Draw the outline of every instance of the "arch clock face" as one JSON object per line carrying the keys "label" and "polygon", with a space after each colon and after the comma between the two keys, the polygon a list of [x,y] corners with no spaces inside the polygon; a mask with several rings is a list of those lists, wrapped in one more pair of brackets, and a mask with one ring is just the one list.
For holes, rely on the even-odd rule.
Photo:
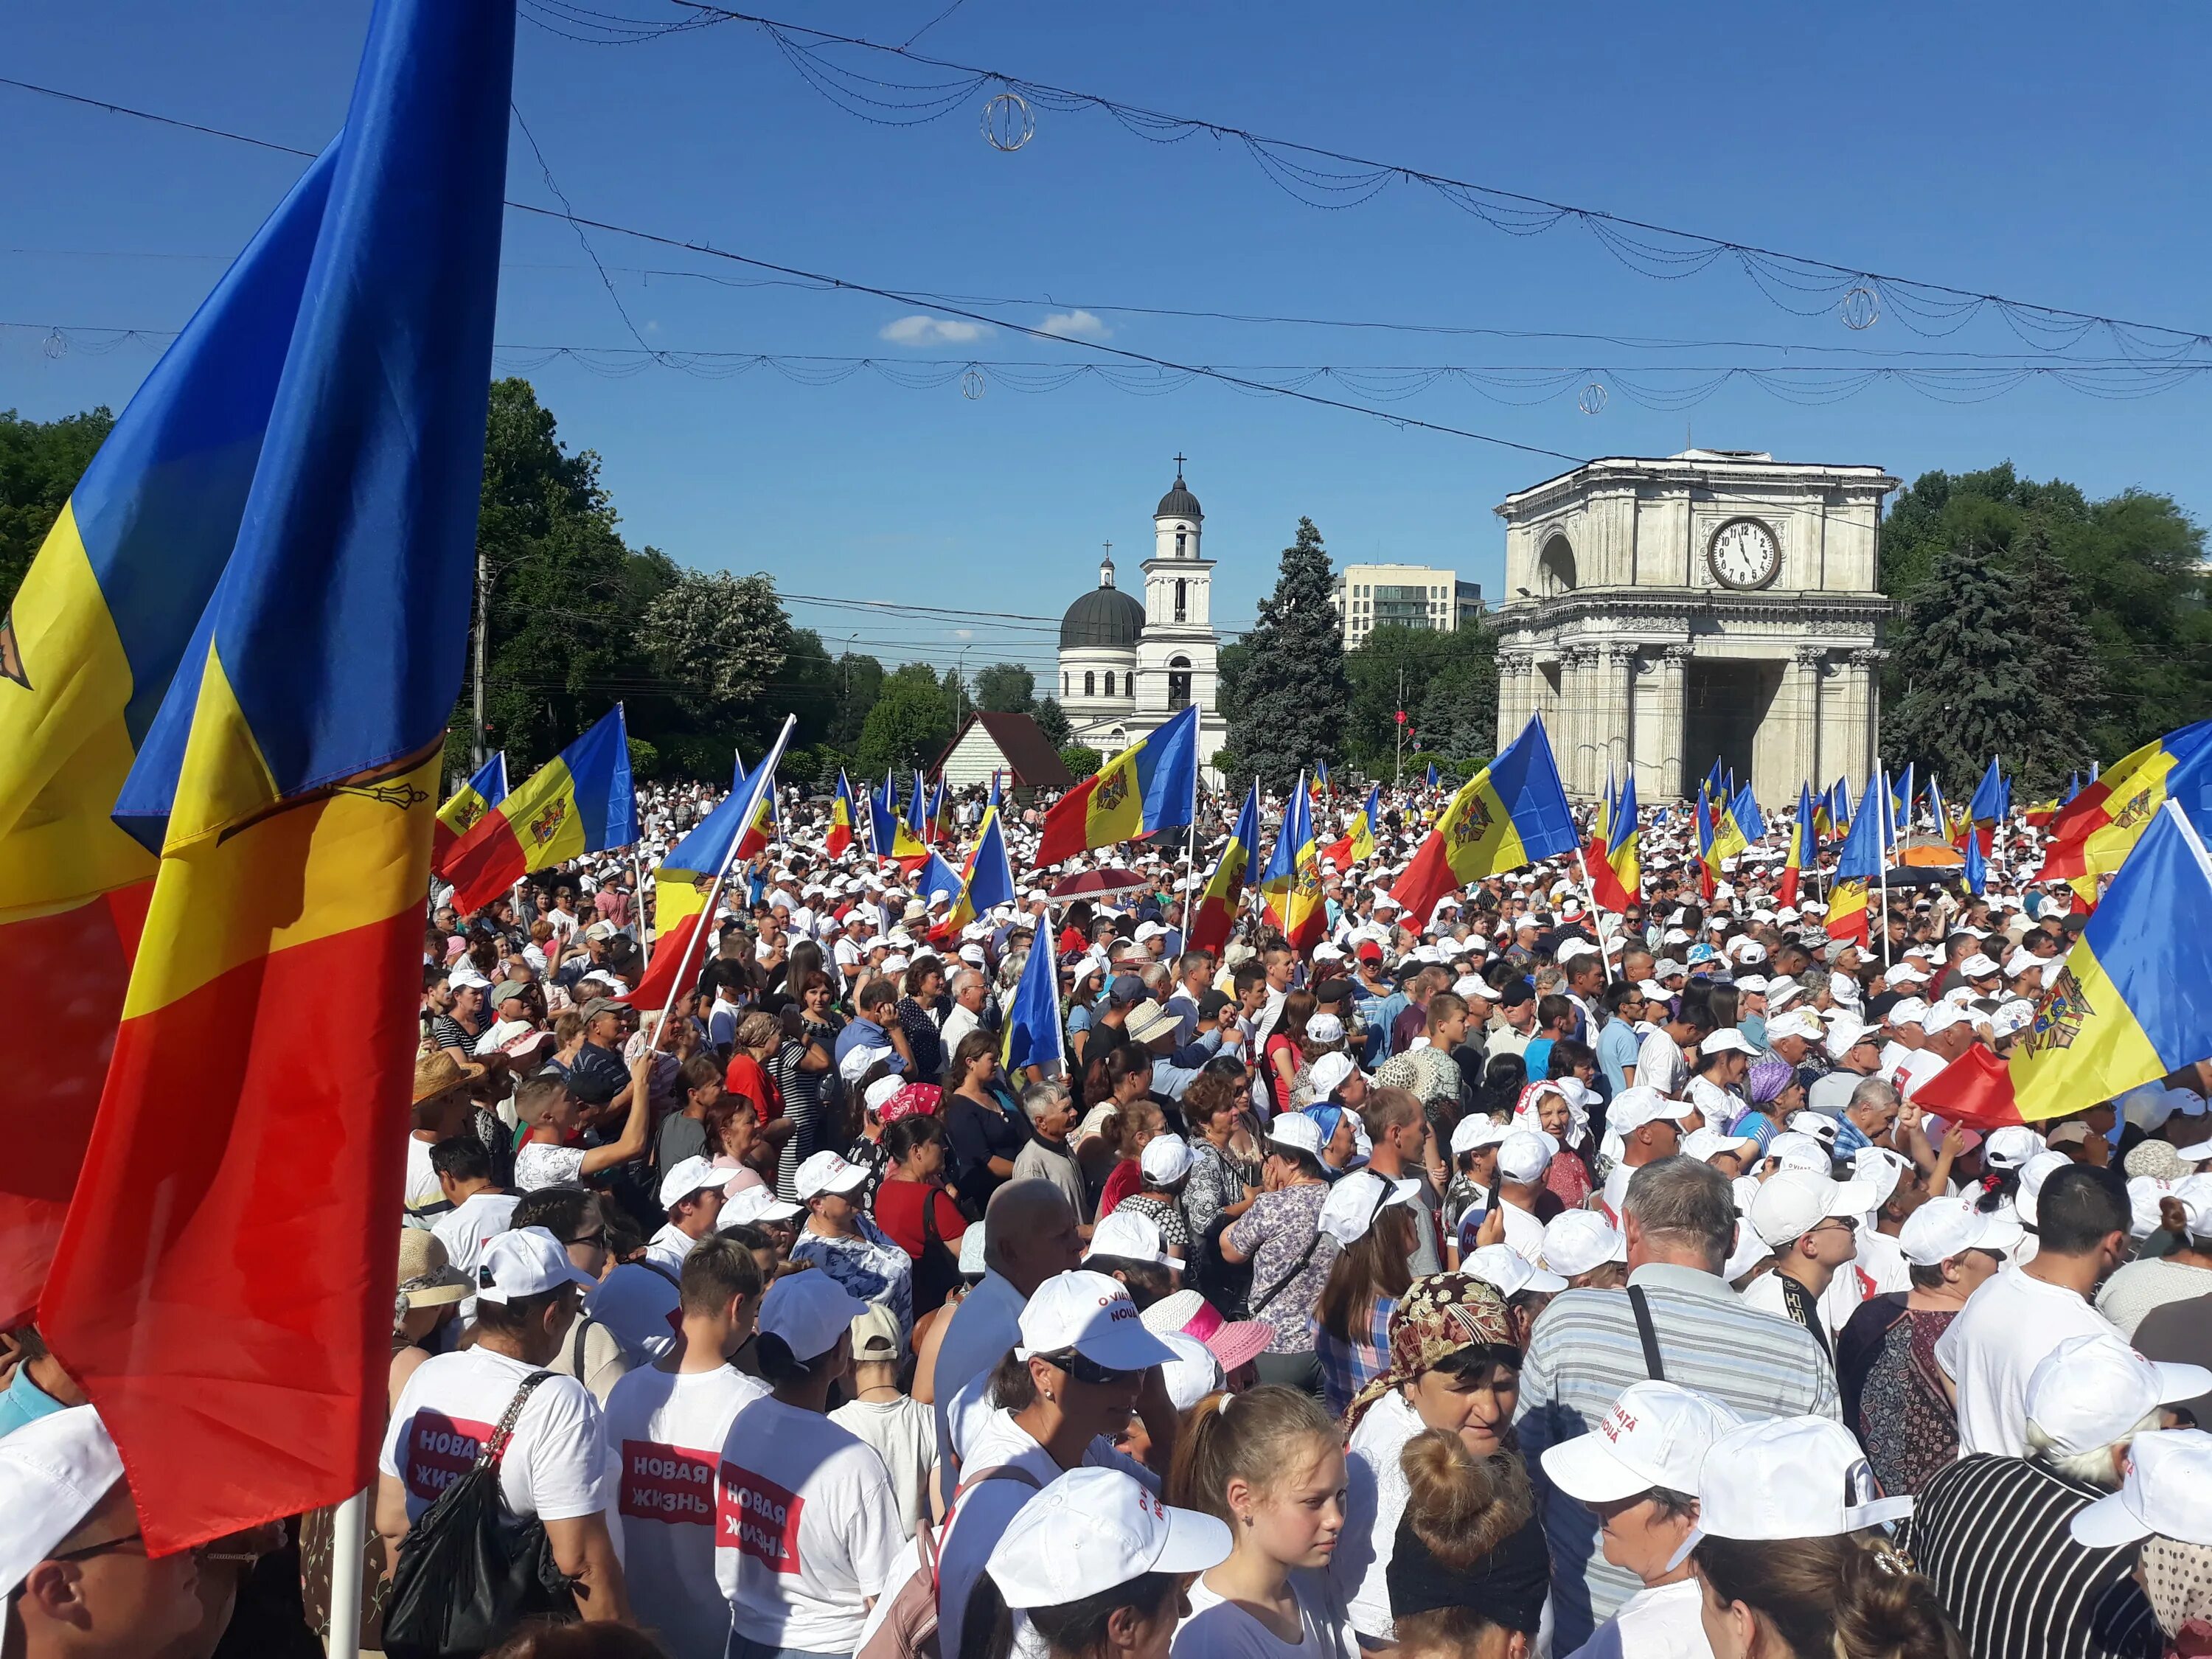
{"label": "arch clock face", "polygon": [[1731,520],[1715,532],[1708,546],[1708,564],[1715,578],[1723,585],[1735,589],[1757,589],[1771,584],[1778,574],[1780,564],[1779,544],[1771,529],[1756,519]]}

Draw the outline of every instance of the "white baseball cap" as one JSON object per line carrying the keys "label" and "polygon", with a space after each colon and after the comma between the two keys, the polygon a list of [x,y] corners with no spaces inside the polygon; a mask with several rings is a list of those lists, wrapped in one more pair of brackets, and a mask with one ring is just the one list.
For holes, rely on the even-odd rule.
{"label": "white baseball cap", "polygon": [[2013,1124],[1993,1128],[1986,1136],[1982,1150],[1984,1164],[1995,1170],[2021,1170],[2037,1154],[2047,1149],[2042,1134],[2023,1125]]}
{"label": "white baseball cap", "polygon": [[811,1271],[787,1274],[773,1281],[761,1304],[757,1326],[762,1334],[781,1339],[796,1360],[807,1363],[829,1352],[868,1305],[852,1295],[827,1272]]}
{"label": "white baseball cap", "polygon": [[1161,1188],[1186,1177],[1194,1159],[1188,1144],[1182,1137],[1170,1133],[1161,1133],[1147,1144],[1139,1157],[1140,1170],[1146,1180]]}
{"label": "white baseball cap", "polygon": [[1826,1143],[1812,1135],[1795,1131],[1785,1131],[1772,1137],[1767,1146],[1767,1157],[1783,1170],[1800,1170],[1826,1175],[1833,1165],[1831,1152]]}
{"label": "white baseball cap", "polygon": [[1819,1172],[1784,1169],[1763,1182],[1745,1218],[1763,1242],[1777,1250],[1808,1233],[1826,1218],[1860,1218],[1876,1204],[1870,1185],[1857,1180],[1838,1182]]}
{"label": "white baseball cap", "polygon": [[1870,1466],[1855,1438],[1834,1419],[1808,1415],[1757,1419],[1729,1430],[1713,1439],[1698,1473],[1698,1528],[1686,1542],[1683,1557],[1704,1534],[1747,1541],[1832,1537],[1902,1518],[1912,1511],[1911,1497],[1879,1498]]}
{"label": "white baseball cap", "polygon": [[764,1184],[746,1188],[726,1200],[718,1217],[718,1230],[740,1224],[793,1219],[805,1213],[803,1206],[779,1199],[773,1187]]}
{"label": "white baseball cap", "polygon": [[864,1167],[850,1163],[836,1152],[824,1150],[810,1156],[799,1164],[793,1176],[793,1189],[801,1204],[815,1197],[829,1194],[848,1194],[866,1184],[869,1171]]}
{"label": "white baseball cap", "polygon": [[1302,1111],[1279,1113],[1268,1127],[1267,1137],[1270,1141],[1286,1148],[1304,1152],[1318,1160],[1324,1143],[1318,1123],[1310,1115]]}
{"label": "white baseball cap", "polygon": [[576,1267],[562,1243],[547,1227],[530,1226],[495,1234],[485,1246],[477,1269],[476,1296],[479,1300],[501,1304],[540,1294],[570,1283],[590,1290],[599,1282]]}
{"label": "white baseball cap", "polygon": [[1175,1353],[1145,1328],[1134,1303],[1120,1282],[1095,1272],[1074,1269],[1047,1279],[1030,1295],[1019,1317],[1020,1344],[1013,1350],[1018,1359],[1051,1355],[1073,1350],[1101,1366],[1117,1370],[1139,1370],[1170,1361]]}
{"label": "white baseball cap", "polygon": [[1706,1395],[1662,1380],[1631,1383],[1590,1431],[1545,1449],[1540,1460],[1551,1483],[1577,1501],[1592,1504],[1620,1502],[1658,1487],[1685,1494],[1696,1492],[1701,1468],[1711,1443],[1742,1422],[1734,1411]]}
{"label": "white baseball cap", "polygon": [[1501,1297],[1508,1299],[1525,1289],[1547,1294],[1566,1289],[1568,1281],[1563,1275],[1537,1267],[1510,1246],[1501,1243],[1480,1247],[1471,1253],[1462,1265],[1462,1272],[1493,1287]]}
{"label": "white baseball cap", "polygon": [[1354,1243],[1369,1231],[1375,1219],[1385,1207],[1412,1203],[1420,1189],[1419,1182],[1412,1180],[1389,1180],[1370,1170],[1361,1170],[1344,1176],[1331,1188],[1320,1209],[1316,1224],[1318,1230],[1346,1247]]}
{"label": "white baseball cap", "polygon": [[1624,1137],[1653,1122],[1663,1120],[1684,1121],[1697,1109],[1692,1103],[1668,1099],[1655,1088],[1639,1085],[1622,1091],[1609,1105],[1605,1122],[1608,1133]]}
{"label": "white baseball cap", "polygon": [[1449,1149],[1455,1158],[1463,1154],[1502,1143],[1512,1131],[1511,1127],[1479,1113],[1463,1118],[1454,1127]]}
{"label": "white baseball cap", "polygon": [[1923,1031],[1930,1037],[1958,1025],[1972,1025],[1975,1017],[1972,1011],[1959,1003],[1945,1000],[1937,1001],[1929,1007],[1921,1022]]}
{"label": "white baseball cap", "polygon": [[1805,1109],[1793,1114],[1787,1121],[1788,1132],[1810,1136],[1832,1152],[1840,1134],[1840,1120],[1823,1113]]}
{"label": "white baseball cap", "polygon": [[1177,1328],[1155,1329],[1155,1334],[1177,1357],[1162,1366],[1162,1375],[1172,1407],[1179,1413],[1189,1411],[1208,1395],[1222,1389],[1224,1379],[1220,1362],[1206,1342]]}
{"label": "white baseball cap", "polygon": [[1850,1013],[1838,1013],[1828,1030],[1825,1041],[1826,1048],[1832,1060],[1838,1061],[1862,1042],[1878,1034],[1878,1028],[1868,1026]]}
{"label": "white baseball cap", "polygon": [[1086,1261],[1094,1257],[1105,1256],[1165,1265],[1169,1260],[1157,1221],[1134,1209],[1119,1206],[1097,1222],[1082,1257]]}
{"label": "white baseball cap", "polygon": [[2160,1406],[2191,1399],[2212,1390],[2212,1371],[2196,1364],[2151,1361],[2139,1354],[2114,1334],[2097,1333],[2068,1338],[2048,1353],[2030,1372],[2024,1395],[2025,1416],[2049,1437],[2057,1455],[2069,1456],[2105,1448],[2124,1438]]}
{"label": "white baseball cap", "polygon": [[2021,1221],[2028,1226],[2037,1225],[2039,1194],[2045,1183],[2060,1170],[2072,1166],[2073,1159],[2064,1152],[2055,1151],[2039,1152],[2021,1166],[2014,1202]]}
{"label": "white baseball cap", "polygon": [[1543,1267],[1572,1279],[1608,1261],[1626,1261],[1625,1234],[1608,1224],[1599,1212],[1587,1210],[1566,1210],[1545,1224],[1540,1256]]}
{"label": "white baseball cap", "polygon": [[1547,1133],[1522,1128],[1511,1131],[1499,1145],[1498,1170],[1504,1179],[1518,1182],[1533,1182],[1540,1180],[1559,1148],[1557,1140]]}
{"label": "white baseball cap", "polygon": [[1969,979],[2000,975],[2002,972],[2002,965],[1984,953],[1975,952],[1960,963],[1958,970],[1962,977]]}
{"label": "white baseball cap", "polygon": [[1203,1571],[1227,1559],[1233,1543],[1227,1524],[1210,1515],[1166,1506],[1138,1481],[1116,1468],[1081,1467],[1061,1474],[1022,1505],[993,1548],[986,1568],[1008,1607],[1056,1607],[1102,1594],[1150,1572],[1179,1576]]}
{"label": "white baseball cap", "polygon": [[1755,1137],[1734,1135],[1707,1124],[1683,1139],[1680,1155],[1703,1163],[1720,1153],[1749,1149],[1755,1152],[1758,1145]]}
{"label": "white baseball cap", "polygon": [[1698,1047],[1700,1058],[1709,1058],[1717,1054],[1735,1053],[1755,1057],[1762,1052],[1745,1036],[1739,1029],[1730,1026],[1717,1029],[1704,1039]]}
{"label": "white baseball cap", "polygon": [[1339,1042],[1345,1040],[1346,1033],[1342,1020],[1332,1012],[1318,1012],[1309,1017],[1306,1028],[1307,1037],[1316,1044]]}
{"label": "white baseball cap", "polygon": [[1818,1015],[1809,1009],[1788,1011],[1768,1020],[1766,1033],[1770,1043],[1779,1038],[1794,1037],[1818,1042],[1823,1039],[1824,1032]]}
{"label": "white baseball cap", "polygon": [[2112,1548],[2154,1535],[2201,1546],[2212,1546],[2212,1435],[2200,1429],[2148,1431],[2134,1438],[2130,1449],[2130,1468],[2121,1488],[2077,1510],[2069,1524],[2074,1541],[2090,1548]]}
{"label": "white baseball cap", "polygon": [[888,1045],[855,1044],[838,1063],[841,1079],[847,1084],[857,1084],[875,1064],[883,1061],[892,1061],[897,1059],[896,1050]]}
{"label": "white baseball cap", "polygon": [[1317,1101],[1330,1096],[1359,1070],[1350,1054],[1341,1052],[1333,1052],[1316,1057],[1310,1068],[1311,1087]]}
{"label": "white baseball cap", "polygon": [[0,1597],[12,1596],[36,1565],[89,1517],[124,1474],[120,1457],[94,1407],[84,1405],[54,1412],[23,1425],[0,1442],[0,1515],[8,1517],[0,1529]]}
{"label": "white baseball cap", "polygon": [[706,1157],[696,1156],[681,1160],[664,1175],[658,1191],[662,1210],[672,1209],[702,1190],[724,1188],[732,1172],[726,1167],[716,1167]]}
{"label": "white baseball cap", "polygon": [[868,1085],[864,1093],[864,1105],[868,1111],[878,1112],[908,1084],[903,1075],[893,1074],[881,1079]]}

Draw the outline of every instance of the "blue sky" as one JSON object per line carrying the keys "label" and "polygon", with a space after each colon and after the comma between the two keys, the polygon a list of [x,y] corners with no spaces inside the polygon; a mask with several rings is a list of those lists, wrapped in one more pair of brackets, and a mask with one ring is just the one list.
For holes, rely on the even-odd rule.
{"label": "blue sky", "polygon": [[[963,0],[920,49],[1145,104],[1736,240],[2076,309],[2209,331],[2212,129],[2198,81],[2212,35],[2204,9],[1854,7],[1031,6]],[[1779,310],[1732,269],[1662,283],[1632,274],[1583,230],[1504,236],[1424,190],[1395,186],[1366,206],[1326,213],[1292,202],[1238,149],[1206,137],[1154,145],[1098,114],[1048,112],[1016,155],[985,144],[974,98],[934,125],[896,129],[857,120],[805,85],[762,33],[734,25],[618,48],[578,44],[522,23],[515,99],[578,212],[888,288],[1026,297],[1003,315],[1033,325],[1086,302],[1765,343],[2009,353],[2030,349],[1995,316],[1933,341],[1886,319],[1864,333]],[[866,374],[820,387],[761,370],[726,380],[656,369],[608,379],[559,359],[531,374],[571,444],[599,449],[629,534],[699,567],[769,571],[787,591],[1054,617],[1093,580],[1102,541],[1138,557],[1178,450],[1206,506],[1220,622],[1248,622],[1301,513],[1315,518],[1335,556],[1448,564],[1497,593],[1503,545],[1493,504],[1565,464],[1214,386],[1134,397],[1090,379],[1051,394],[906,390]],[[290,181],[291,160],[0,88],[0,321],[39,326],[0,330],[0,404],[39,417],[127,399],[154,353],[83,335],[49,356],[43,327],[177,326]],[[1810,409],[1737,382],[1686,414],[1648,411],[1616,392],[1594,417],[1566,398],[1516,409],[1446,385],[1391,408],[1573,455],[1666,453],[1695,442],[1917,473],[2011,460],[2101,494],[2142,485],[2212,513],[2202,380],[2155,398],[2112,402],[2042,383],[1962,407],[1890,385]],[[17,0],[0,25],[9,76],[315,148],[341,120],[368,11],[362,0]],[[1076,361],[1082,351],[1006,332],[954,344],[902,342],[904,307],[866,296],[749,285],[744,270],[617,236],[593,244],[646,337],[666,349]],[[1660,353],[1569,342],[1341,331],[1101,313],[1113,345],[1207,364],[1522,364],[1597,368],[1787,361],[1720,346]],[[622,348],[634,342],[568,225],[509,214],[498,331],[503,343]],[[1049,660],[1046,629],[870,620],[797,602],[798,619],[886,658]],[[946,0],[758,0],[775,16],[876,40],[904,40]],[[510,154],[510,196],[551,201],[519,134]],[[603,12],[678,16],[665,0],[589,0]]]}

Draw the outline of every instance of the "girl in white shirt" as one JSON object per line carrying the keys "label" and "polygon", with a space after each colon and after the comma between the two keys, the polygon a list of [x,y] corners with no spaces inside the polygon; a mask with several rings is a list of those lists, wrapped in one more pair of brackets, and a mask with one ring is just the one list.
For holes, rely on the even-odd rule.
{"label": "girl in white shirt", "polygon": [[1192,1612],[1176,1631],[1171,1652],[1184,1659],[1357,1659],[1357,1639],[1327,1571],[1345,1521],[1346,1460],[1337,1429],[1309,1395],[1279,1385],[1263,1385],[1243,1395],[1212,1395],[1194,1408],[1170,1484],[1170,1501],[1228,1522],[1235,1543],[1228,1560],[1200,1576],[1189,1590]]}

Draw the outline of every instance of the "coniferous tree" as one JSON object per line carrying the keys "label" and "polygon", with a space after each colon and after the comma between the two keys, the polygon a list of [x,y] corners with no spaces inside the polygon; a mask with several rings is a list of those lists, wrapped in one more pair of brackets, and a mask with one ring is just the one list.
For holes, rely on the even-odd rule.
{"label": "coniferous tree", "polygon": [[2063,775],[2086,768],[2098,750],[2090,734],[2106,714],[2107,682],[2087,619],[2088,609],[2070,569],[2053,554],[2048,529],[2039,520],[2030,525],[2015,544],[2019,579],[2032,599],[2038,682],[2045,693],[2039,739],[2022,753],[2018,769],[2039,791],[2056,785]]}
{"label": "coniferous tree", "polygon": [[1279,791],[1292,787],[1301,769],[1310,769],[1317,758],[1338,764],[1350,696],[1340,641],[1340,623],[1332,602],[1331,565],[1319,532],[1310,519],[1301,518],[1293,545],[1285,550],[1273,595],[1260,602],[1258,623],[1245,639],[1230,717],[1228,744],[1243,769],[1258,774],[1265,787]]}
{"label": "coniferous tree", "polygon": [[2051,689],[2041,675],[2037,611],[2041,602],[2027,594],[2019,576],[1984,550],[1961,545],[1944,552],[1910,606],[1896,647],[1894,666],[1905,694],[1884,716],[1884,756],[1899,766],[1909,760],[1934,769],[1938,776],[1975,779],[1994,754],[2027,777],[2038,778],[2051,713]]}

